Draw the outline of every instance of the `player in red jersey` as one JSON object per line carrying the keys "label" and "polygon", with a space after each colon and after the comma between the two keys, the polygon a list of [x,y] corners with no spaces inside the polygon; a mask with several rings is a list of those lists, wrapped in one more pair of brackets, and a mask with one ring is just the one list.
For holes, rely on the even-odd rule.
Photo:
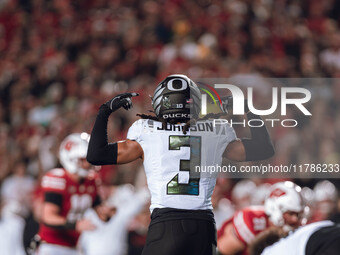
{"label": "player in red jersey", "polygon": [[81,218],[86,209],[99,205],[100,201],[97,191],[98,179],[94,171],[91,171],[92,166],[85,160],[88,146],[89,135],[85,133],[74,133],[65,138],[60,147],[59,152],[60,162],[64,168],[51,169],[42,179],[41,186],[44,196],[42,219],[40,226],[39,235],[41,239],[41,244],[38,250],[38,255],[73,255],[78,254],[76,247],[79,236],[82,231],[91,230],[95,228],[91,221]]}
{"label": "player in red jersey", "polygon": [[304,209],[304,205],[301,193],[301,188],[293,183],[285,181],[272,185],[267,196],[264,206],[251,206],[243,209],[235,213],[232,219],[224,223],[220,230],[218,232],[218,249],[220,253],[225,255],[238,254],[247,255],[247,250],[248,246],[258,234],[271,226],[277,226],[282,227],[286,230],[294,229],[300,226]]}

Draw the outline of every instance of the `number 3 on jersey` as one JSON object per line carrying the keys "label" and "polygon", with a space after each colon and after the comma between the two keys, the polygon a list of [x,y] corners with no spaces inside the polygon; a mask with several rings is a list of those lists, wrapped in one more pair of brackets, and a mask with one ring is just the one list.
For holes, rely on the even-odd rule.
{"label": "number 3 on jersey", "polygon": [[185,171],[189,172],[189,179],[188,183],[179,183],[179,174],[176,174],[171,181],[168,182],[167,187],[167,195],[199,195],[199,187],[200,173],[195,172],[195,166],[200,166],[201,162],[201,137],[197,136],[185,136],[169,135],[169,150],[180,150],[180,147],[190,147],[190,159],[188,160],[181,159],[179,163],[179,171]]}

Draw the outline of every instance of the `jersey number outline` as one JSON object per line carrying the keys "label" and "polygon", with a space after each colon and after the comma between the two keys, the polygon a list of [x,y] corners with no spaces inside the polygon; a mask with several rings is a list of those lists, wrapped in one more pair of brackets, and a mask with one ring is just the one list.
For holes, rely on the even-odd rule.
{"label": "jersey number outline", "polygon": [[180,147],[190,147],[190,159],[188,160],[180,159],[179,166],[179,171],[189,171],[189,178],[188,183],[178,183],[179,174],[176,174],[167,184],[167,195],[192,195],[199,196],[199,189],[200,173],[194,171],[196,166],[201,166],[201,136],[189,136],[169,135],[169,150],[180,150]]}
{"label": "jersey number outline", "polygon": [[266,218],[264,217],[261,217],[257,218],[253,218],[253,222],[254,230],[257,231],[264,231],[262,230],[266,229]]}
{"label": "jersey number outline", "polygon": [[75,194],[71,196],[70,201],[71,207],[69,211],[67,216],[67,220],[71,222],[75,222],[80,219],[81,219],[85,210],[91,207],[92,205],[92,197],[88,194]]}

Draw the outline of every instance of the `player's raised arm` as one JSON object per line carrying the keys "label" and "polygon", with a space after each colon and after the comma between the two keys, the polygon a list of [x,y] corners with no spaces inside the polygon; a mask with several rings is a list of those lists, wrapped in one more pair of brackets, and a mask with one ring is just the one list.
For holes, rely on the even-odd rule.
{"label": "player's raised arm", "polygon": [[88,162],[94,165],[99,165],[118,164],[127,163],[142,157],[143,151],[140,145],[135,141],[127,140],[116,143],[108,143],[107,134],[107,127],[108,119],[111,113],[117,110],[122,107],[127,110],[131,108],[132,104],[131,97],[138,96],[138,93],[125,93],[116,96],[101,106],[98,113],[92,132],[88,148],[87,157]]}
{"label": "player's raised arm", "polygon": [[[251,138],[245,138],[239,139],[229,144],[225,150],[223,156],[231,160],[236,161],[253,161],[264,160],[269,158],[273,156],[275,152],[267,129],[265,125],[262,126],[250,127],[251,134]],[[258,120],[262,121],[261,117],[249,111],[248,107],[246,106],[247,115],[248,121],[253,120]]]}

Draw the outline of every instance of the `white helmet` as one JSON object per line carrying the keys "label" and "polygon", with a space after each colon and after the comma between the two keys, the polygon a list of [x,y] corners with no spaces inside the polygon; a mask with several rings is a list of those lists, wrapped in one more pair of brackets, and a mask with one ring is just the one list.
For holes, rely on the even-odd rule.
{"label": "white helmet", "polygon": [[66,137],[62,142],[59,149],[59,155],[60,161],[65,170],[73,174],[77,174],[82,177],[84,177],[87,175],[88,171],[85,169],[80,168],[78,160],[81,158],[86,158],[90,135],[84,132],[85,133],[74,133]]}
{"label": "white helmet", "polygon": [[301,187],[289,181],[281,182],[272,185],[271,187],[265,201],[265,211],[269,218],[272,223],[276,226],[284,226],[285,222],[284,221],[283,214],[288,211],[298,212],[302,212],[304,210],[304,206],[303,199],[301,195]]}

